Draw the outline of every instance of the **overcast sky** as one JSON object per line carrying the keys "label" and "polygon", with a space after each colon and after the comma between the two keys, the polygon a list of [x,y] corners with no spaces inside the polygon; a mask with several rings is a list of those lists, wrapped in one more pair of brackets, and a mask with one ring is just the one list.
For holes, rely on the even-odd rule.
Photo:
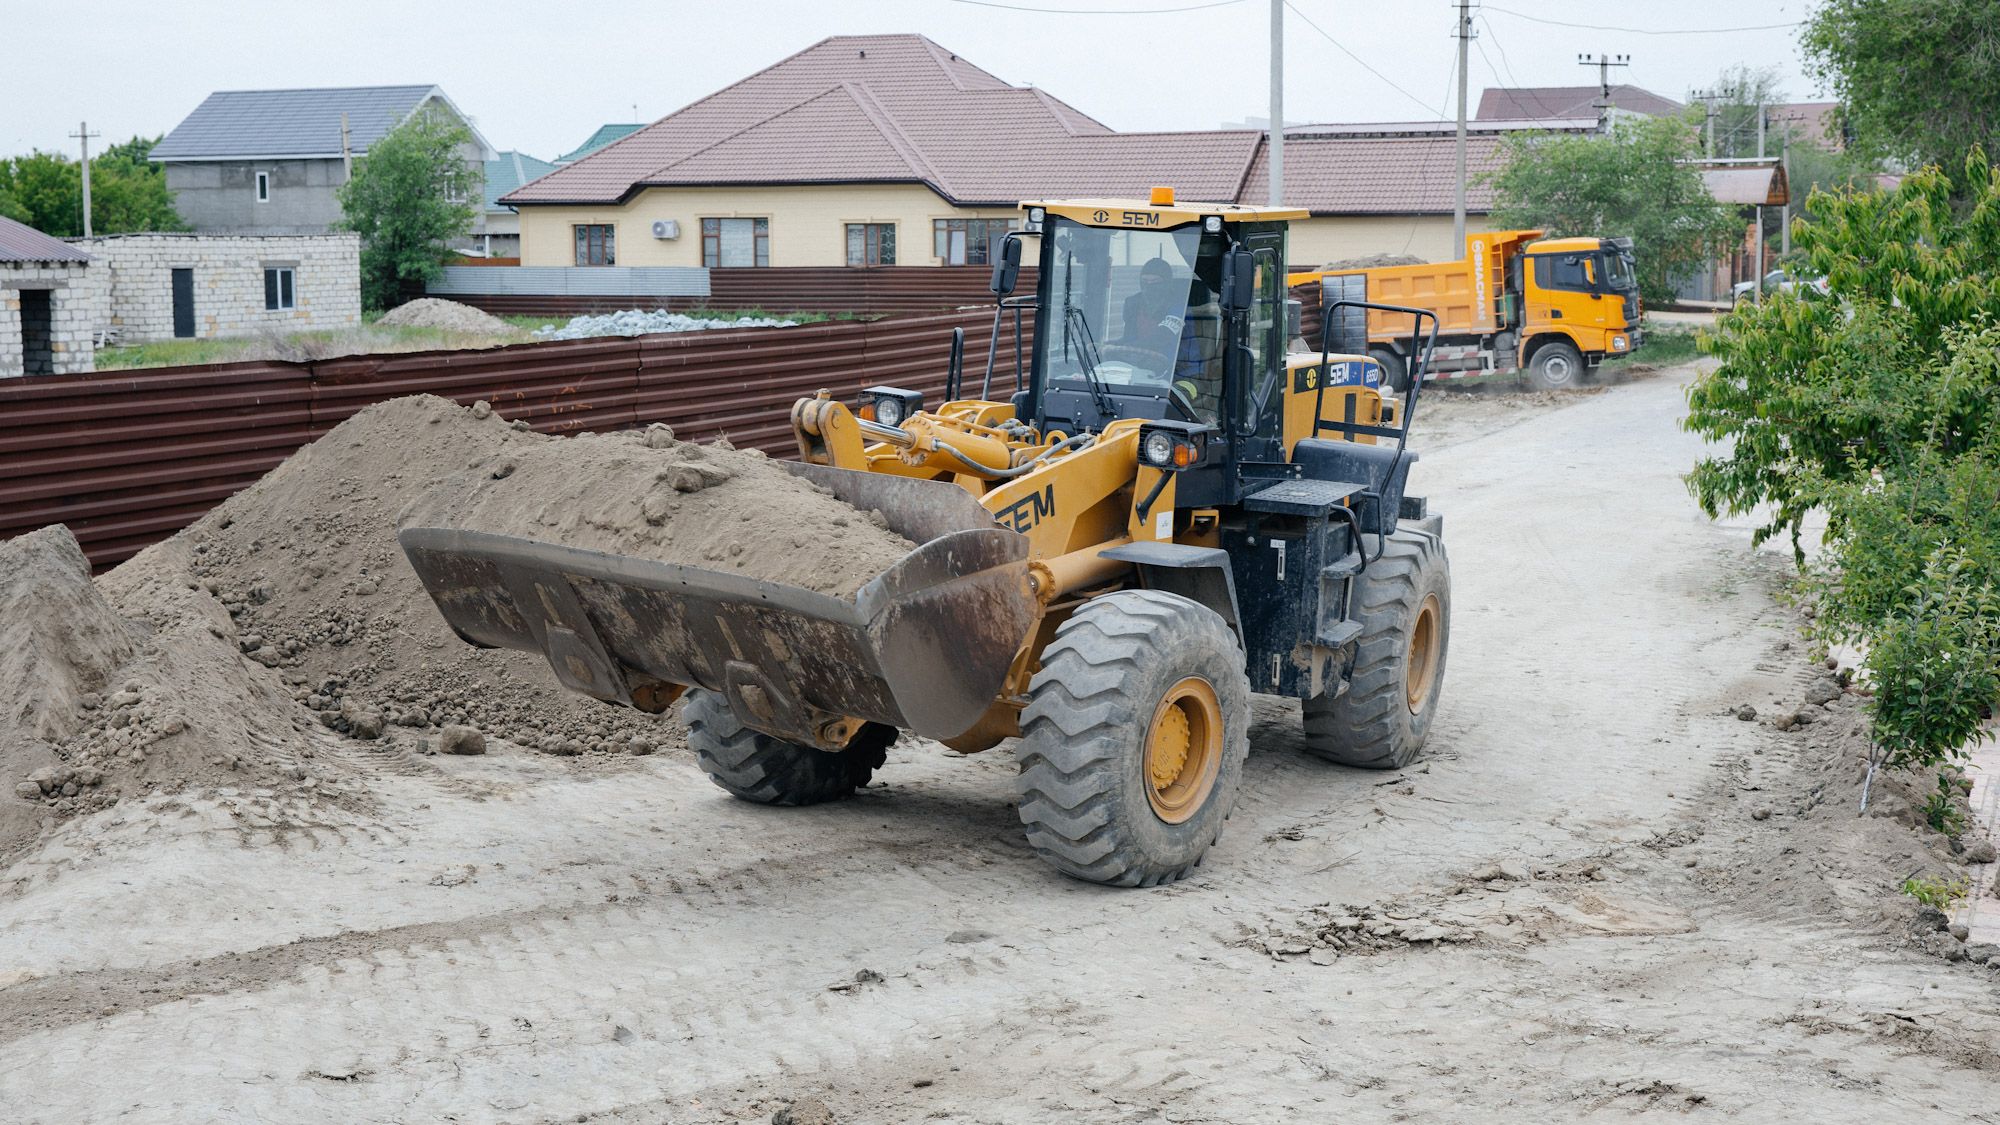
{"label": "overcast sky", "polygon": [[[1206,0],[994,0],[1027,8],[1118,11],[1118,15],[1036,13],[943,0],[346,0],[335,3],[278,4],[265,0],[0,0],[0,154],[59,148],[73,152],[80,119],[111,140],[169,131],[212,90],[439,83],[493,145],[548,159],[575,146],[603,122],[655,119],[832,34],[922,32],[1010,83],[1037,85],[1119,130],[1210,128],[1267,112],[1268,0],[1245,0],[1192,11],[1160,12]],[[1801,69],[1794,26],[1812,6],[1807,0],[1511,1],[1478,6],[1469,103],[1488,85],[1570,85],[1596,81],[1576,60],[1579,52],[1630,54],[1618,78],[1678,99],[1734,62],[1775,67],[1794,101],[1819,95]],[[1451,0],[1294,0],[1287,17],[1286,117],[1296,122],[1435,119],[1452,114]],[[1639,34],[1769,24],[1782,28],[1714,34]],[[1528,17],[1602,28],[1557,27]]]}

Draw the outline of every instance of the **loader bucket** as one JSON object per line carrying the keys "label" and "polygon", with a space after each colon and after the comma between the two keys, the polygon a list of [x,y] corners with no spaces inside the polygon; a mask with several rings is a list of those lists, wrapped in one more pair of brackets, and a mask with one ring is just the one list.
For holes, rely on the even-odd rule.
{"label": "loader bucket", "polygon": [[1038,613],[1027,579],[1027,538],[998,526],[973,496],[953,485],[788,462],[784,468],[828,488],[849,505],[881,511],[891,529],[921,545],[847,599],[728,573],[579,549],[522,538],[448,528],[407,528],[398,537],[412,567],[455,632],[470,644],[542,653],[564,686],[600,699],[636,705],[660,682],[720,692],[744,724],[790,741],[827,747],[830,721],[853,716],[944,739],[963,733],[987,710]]}

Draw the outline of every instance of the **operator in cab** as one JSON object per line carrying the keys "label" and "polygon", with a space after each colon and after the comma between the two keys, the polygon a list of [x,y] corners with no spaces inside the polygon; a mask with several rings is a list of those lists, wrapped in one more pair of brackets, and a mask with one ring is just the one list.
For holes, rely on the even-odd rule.
{"label": "operator in cab", "polygon": [[1186,307],[1185,283],[1177,286],[1169,263],[1163,257],[1154,257],[1142,265],[1138,290],[1125,300],[1123,312],[1124,336],[1118,343],[1171,358],[1177,354]]}

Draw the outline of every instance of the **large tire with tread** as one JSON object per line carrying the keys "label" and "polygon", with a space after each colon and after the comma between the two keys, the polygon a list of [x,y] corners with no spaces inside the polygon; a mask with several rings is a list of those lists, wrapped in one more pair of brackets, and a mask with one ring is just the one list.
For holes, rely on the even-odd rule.
{"label": "large tire with tread", "polygon": [[1535,350],[1527,365],[1527,383],[1534,390],[1566,390],[1583,386],[1590,375],[1581,354],[1573,344],[1562,340],[1554,340],[1543,344]]}
{"label": "large tire with tread", "polygon": [[1436,711],[1448,653],[1451,602],[1448,559],[1440,536],[1406,528],[1391,535],[1380,557],[1368,563],[1354,597],[1363,627],[1347,692],[1334,697],[1321,696],[1304,701],[1305,748],[1315,756],[1341,765],[1388,770],[1407,766],[1421,749]]}
{"label": "large tire with tread", "polygon": [[1381,367],[1382,382],[1384,389],[1399,394],[1406,393],[1409,383],[1408,365],[1404,358],[1393,351],[1385,348],[1370,349],[1369,354]]}
{"label": "large tire with tread", "polygon": [[1219,835],[1235,801],[1248,748],[1249,690],[1241,648],[1224,620],[1211,609],[1183,597],[1155,591],[1126,590],[1094,598],[1069,616],[1043,651],[1022,718],[1018,810],[1031,844],[1051,865],[1078,879],[1119,886],[1150,886],[1173,882],[1192,870]]}
{"label": "large tire with tread", "polygon": [[694,750],[701,768],[720,787],[743,800],[777,806],[802,806],[844,799],[863,786],[885,761],[887,748],[897,738],[895,729],[881,724],[867,723],[845,750],[830,752],[785,741],[741,724],[723,696],[701,689],[689,690],[683,712],[690,748]]}

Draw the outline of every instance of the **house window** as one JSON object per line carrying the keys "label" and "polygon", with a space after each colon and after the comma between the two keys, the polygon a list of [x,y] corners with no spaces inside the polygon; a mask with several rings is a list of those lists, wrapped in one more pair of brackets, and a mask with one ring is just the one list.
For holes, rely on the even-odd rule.
{"label": "house window", "polygon": [[580,266],[615,266],[615,230],[613,224],[588,224],[573,226],[575,245],[575,265]]}
{"label": "house window", "polygon": [[260,202],[268,201],[270,197],[269,172],[257,172],[255,176],[256,192],[256,199]]}
{"label": "house window", "polygon": [[845,224],[846,244],[846,263],[850,266],[894,265],[896,261],[896,232],[894,224],[862,223]]}
{"label": "house window", "polygon": [[1020,228],[1016,219],[940,219],[934,221],[934,255],[945,265],[984,265],[990,262],[989,251],[996,246],[1008,231]]}
{"label": "house window", "polygon": [[265,309],[270,311],[291,310],[296,307],[295,294],[295,270],[290,267],[266,267],[264,272]]}
{"label": "house window", "polygon": [[701,222],[703,265],[709,267],[764,267],[769,265],[769,220],[765,218],[703,218]]}

